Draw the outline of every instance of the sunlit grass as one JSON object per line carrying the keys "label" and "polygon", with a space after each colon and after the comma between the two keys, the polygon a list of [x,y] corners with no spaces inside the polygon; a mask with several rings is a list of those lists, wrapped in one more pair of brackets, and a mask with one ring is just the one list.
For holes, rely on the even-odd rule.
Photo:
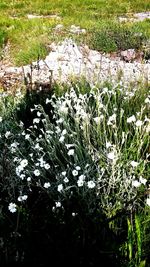
{"label": "sunlit grass", "polygon": [[[40,0],[14,0],[10,1],[6,0],[2,0],[0,4],[0,28],[7,32],[11,47],[11,55],[12,60],[15,64],[19,64],[27,63],[27,60],[22,61],[22,52],[25,56],[26,51],[28,52],[27,46],[34,47],[33,43],[39,42],[38,46],[40,46],[42,38],[44,44],[53,40],[64,38],[64,35],[58,36],[54,33],[53,28],[58,24],[63,24],[67,29],[70,25],[74,24],[86,29],[88,33],[94,29],[102,29],[104,24],[109,26],[112,22],[116,20],[118,16],[128,13],[132,16],[135,12],[146,11],[150,10],[150,4],[149,0],[141,1],[137,0],[133,1],[121,0],[117,1],[111,0],[108,1],[104,0],[87,0],[83,1],[77,0],[60,0],[56,1],[50,0],[46,1]],[[139,32],[145,33],[150,36],[149,20],[137,23],[136,24],[135,28],[139,28]],[[59,18],[44,18],[28,19],[27,14],[42,15],[57,15]],[[30,59],[34,61],[37,57],[36,53],[32,53]],[[84,37],[80,38],[83,42]],[[65,33],[67,37],[67,32],[65,32]],[[20,54],[21,58],[19,59]]]}

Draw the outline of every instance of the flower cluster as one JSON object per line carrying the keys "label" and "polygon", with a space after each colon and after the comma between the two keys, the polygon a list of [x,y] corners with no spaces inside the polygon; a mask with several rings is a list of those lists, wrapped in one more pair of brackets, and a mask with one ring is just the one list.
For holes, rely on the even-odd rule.
{"label": "flower cluster", "polygon": [[[54,211],[57,208],[63,209],[63,202],[64,198],[69,198],[74,194],[79,194],[84,196],[88,195],[88,200],[91,204],[95,195],[98,200],[100,206],[103,207],[108,216],[111,216],[111,212],[118,208],[118,202],[120,208],[135,198],[138,192],[142,186],[147,187],[148,183],[145,170],[147,165],[147,154],[144,159],[142,154],[143,148],[143,144],[148,141],[149,135],[148,131],[150,121],[145,114],[145,108],[142,106],[136,114],[129,113],[126,107],[128,102],[133,96],[121,88],[116,87],[99,89],[100,88],[93,88],[87,93],[81,94],[77,86],[58,97],[54,94],[50,99],[46,99],[45,104],[48,108],[49,104],[54,110],[49,113],[45,113],[44,108],[40,105],[36,105],[31,110],[35,115],[32,124],[28,129],[24,130],[24,125],[20,124],[20,133],[10,146],[10,150],[14,158],[15,172],[21,188],[16,201],[10,203],[8,207],[11,212],[16,212],[19,205],[23,205],[28,198],[28,193],[32,191],[32,184],[45,192],[55,200],[55,204]],[[12,135],[10,132],[6,130],[5,137],[8,138]],[[149,105],[149,95],[145,100],[145,105]],[[26,143],[28,150],[23,149]],[[19,137],[21,141],[19,144]]]}

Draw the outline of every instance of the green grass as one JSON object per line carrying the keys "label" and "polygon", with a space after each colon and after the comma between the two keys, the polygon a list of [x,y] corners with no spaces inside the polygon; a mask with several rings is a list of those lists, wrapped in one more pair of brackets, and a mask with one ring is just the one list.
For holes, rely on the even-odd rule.
{"label": "green grass", "polygon": [[[41,0],[14,0],[10,1],[6,0],[2,0],[0,4],[0,28],[7,33],[11,48],[10,57],[15,64],[20,65],[28,62],[28,57],[32,60],[36,60],[39,52],[37,48],[34,53],[29,53],[33,46],[40,47],[45,45],[52,40],[60,38],[59,36],[52,34],[54,26],[62,22],[67,29],[72,24],[79,25],[83,28],[86,28],[88,32],[95,30],[103,29],[103,25],[110,26],[116,19],[119,15],[123,15],[127,13],[131,15],[136,12],[150,10],[150,4],[149,0],[142,1],[138,0],[133,1],[121,0],[117,1],[111,0],[83,0],[85,1],[77,0],[49,0],[45,1]],[[133,26],[144,34],[150,37],[150,33],[149,20],[137,23]],[[32,19],[32,20],[27,19],[27,14],[47,15],[51,15],[55,14],[60,16],[60,20],[49,18]],[[114,48],[113,42],[109,40],[112,51]],[[86,36],[81,40],[86,42]],[[43,48],[40,56],[43,57]],[[65,36],[62,35],[61,38]]]}

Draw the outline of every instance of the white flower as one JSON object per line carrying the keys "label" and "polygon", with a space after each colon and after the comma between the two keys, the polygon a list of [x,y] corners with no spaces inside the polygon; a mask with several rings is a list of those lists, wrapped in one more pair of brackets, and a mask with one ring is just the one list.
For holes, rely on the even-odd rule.
{"label": "white flower", "polygon": [[17,210],[17,205],[16,204],[11,202],[8,207],[9,211],[13,213],[15,213]]}
{"label": "white flower", "polygon": [[138,181],[136,180],[134,180],[133,182],[132,180],[132,185],[137,188],[138,187],[142,184]]}
{"label": "white flower", "polygon": [[66,107],[63,105],[62,105],[59,110],[61,113],[67,114],[68,112],[68,107]]}
{"label": "white flower", "polygon": [[100,123],[101,119],[100,117],[96,117],[92,119],[96,122],[96,124]]}
{"label": "white flower", "polygon": [[34,118],[33,121],[33,123],[37,123],[37,125],[40,121],[40,119],[38,118]]}
{"label": "white flower", "polygon": [[56,123],[58,124],[61,123],[59,124],[63,123],[64,119],[62,118],[58,119],[60,120],[56,120]]}
{"label": "white flower", "polygon": [[147,105],[149,103],[150,105],[150,99],[148,97],[147,99],[146,97],[145,102]]}
{"label": "white flower", "polygon": [[66,171],[65,171],[61,173],[63,176],[66,176]]}
{"label": "white flower", "polygon": [[45,165],[44,163],[44,167],[47,171],[50,167],[50,166],[47,162]]}
{"label": "white flower", "polygon": [[67,154],[70,155],[68,156],[74,155],[74,149],[70,149]]}
{"label": "white flower", "polygon": [[43,114],[41,112],[37,111],[37,116],[39,117]]}
{"label": "white flower", "polygon": [[80,180],[84,181],[85,179],[85,175],[81,175],[79,176],[79,180]]}
{"label": "white flower", "polygon": [[66,144],[65,145],[67,148],[68,150],[69,148],[74,146],[74,144]]}
{"label": "white flower", "polygon": [[16,142],[15,142],[11,144],[11,148],[14,148],[11,150],[15,152],[16,150],[14,149],[18,147],[17,146],[20,144]]}
{"label": "white flower", "polygon": [[62,132],[62,136],[63,135],[67,134],[67,130],[65,128]]}
{"label": "white flower", "polygon": [[88,188],[92,188],[91,189],[95,187],[96,185],[94,181],[93,183],[92,179],[90,182],[89,180],[87,184]]}
{"label": "white flower", "polygon": [[116,114],[114,113],[113,115],[109,117],[109,121],[111,122],[116,120]]}
{"label": "white flower", "polygon": [[25,177],[25,174],[21,174],[20,177],[23,181]]}
{"label": "white flower", "polygon": [[31,181],[31,177],[27,177],[27,181],[30,182]]}
{"label": "white flower", "polygon": [[116,156],[115,158],[115,154],[113,150],[112,152],[111,152],[107,154],[108,159],[113,160],[115,160]]}
{"label": "white flower", "polygon": [[26,195],[22,195],[24,196],[19,196],[18,199],[19,203],[20,202],[27,200],[28,196]]}
{"label": "white flower", "polygon": [[149,207],[150,205],[150,198],[147,198],[146,201],[146,203]]}
{"label": "white flower", "polygon": [[81,170],[81,167],[80,166],[76,166],[75,168],[77,171]]}
{"label": "white flower", "polygon": [[79,179],[77,182],[78,186],[78,187],[82,187],[84,185],[84,181]]}
{"label": "white flower", "polygon": [[135,161],[131,161],[131,163],[130,163],[132,167],[137,167],[139,163]]}
{"label": "white flower", "polygon": [[2,117],[0,117],[0,122],[2,122]]}
{"label": "white flower", "polygon": [[143,123],[141,120],[137,120],[135,124],[137,127],[141,127]]}
{"label": "white flower", "polygon": [[34,174],[35,176],[39,176],[40,174],[40,172],[37,168],[35,171],[34,169]]}
{"label": "white flower", "polygon": [[131,123],[136,121],[136,119],[134,115],[130,116],[132,117],[127,118],[127,123]]}
{"label": "white flower", "polygon": [[30,138],[30,134],[26,134],[25,137],[26,141],[27,140]]}
{"label": "white flower", "polygon": [[65,139],[64,135],[62,135],[59,139],[60,143],[63,143]]}
{"label": "white flower", "polygon": [[10,133],[12,132],[8,131],[5,133],[5,137],[7,138],[12,134]]}
{"label": "white flower", "polygon": [[56,207],[61,207],[61,203],[62,202],[59,201],[55,202]]}
{"label": "white flower", "polygon": [[141,183],[145,185],[147,181],[146,179],[141,176],[140,177],[139,179]]}
{"label": "white flower", "polygon": [[22,170],[23,172],[23,167],[20,165],[16,167],[16,173],[19,177]]}
{"label": "white flower", "polygon": [[23,169],[25,167],[28,165],[28,160],[27,159],[23,159],[20,163],[20,167],[21,165]]}
{"label": "white flower", "polygon": [[73,176],[77,176],[78,175],[78,171],[77,170],[73,170],[72,172]]}
{"label": "white flower", "polygon": [[34,165],[39,166],[39,164],[40,164],[40,167],[45,167],[46,163],[44,159],[43,161],[43,157],[42,157],[37,160],[41,163],[36,163],[36,164]]}
{"label": "white flower", "polygon": [[52,101],[50,99],[46,98],[46,104],[50,103]]}
{"label": "white flower", "polygon": [[70,182],[69,181],[69,180],[66,176],[64,179],[65,184],[66,183]]}
{"label": "white flower", "polygon": [[106,148],[108,148],[112,146],[113,145],[109,142],[106,142]]}
{"label": "white flower", "polygon": [[44,184],[44,188],[48,189],[51,185],[49,184],[51,183],[47,182],[45,183]]}
{"label": "white flower", "polygon": [[63,189],[63,185],[61,184],[59,184],[57,190],[59,192],[61,192]]}

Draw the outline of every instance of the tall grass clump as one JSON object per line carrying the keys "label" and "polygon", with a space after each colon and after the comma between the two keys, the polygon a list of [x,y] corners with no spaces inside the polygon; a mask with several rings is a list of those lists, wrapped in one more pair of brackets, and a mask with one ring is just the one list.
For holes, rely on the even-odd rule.
{"label": "tall grass clump", "polygon": [[[147,256],[143,248],[141,234],[140,221],[138,214],[149,210],[150,198],[146,192],[149,185],[149,141],[150,120],[147,115],[150,103],[150,96],[145,89],[140,91],[141,101],[139,101],[139,89],[134,88],[130,91],[127,87],[110,85],[100,88],[95,87],[87,89],[76,84],[60,95],[53,93],[50,97],[46,96],[42,104],[32,102],[28,107],[28,124],[25,124],[26,112],[22,118],[22,103],[18,105],[14,115],[15,120],[14,125],[9,131],[5,129],[1,132],[1,140],[6,142],[3,148],[3,156],[7,150],[5,161],[7,165],[5,169],[11,170],[11,175],[7,171],[7,178],[4,182],[4,174],[1,186],[3,196],[0,203],[1,211],[2,233],[1,240],[2,264],[6,261],[14,262],[33,263],[37,265],[51,263],[78,266],[105,266],[113,262],[113,266],[121,266],[124,262],[140,264]],[[136,231],[136,235],[132,236],[132,226]],[[1,117],[1,129],[5,123]],[[1,167],[1,176],[5,168]],[[5,188],[2,187],[5,182]]]}
{"label": "tall grass clump", "polygon": [[146,39],[146,35],[144,31],[139,32],[136,28],[132,26],[127,24],[123,25],[115,23],[110,23],[112,24],[101,26],[99,30],[98,28],[93,31],[91,35],[90,44],[94,49],[108,53],[122,50],[133,49],[137,49],[137,50],[141,48],[143,43]]}

